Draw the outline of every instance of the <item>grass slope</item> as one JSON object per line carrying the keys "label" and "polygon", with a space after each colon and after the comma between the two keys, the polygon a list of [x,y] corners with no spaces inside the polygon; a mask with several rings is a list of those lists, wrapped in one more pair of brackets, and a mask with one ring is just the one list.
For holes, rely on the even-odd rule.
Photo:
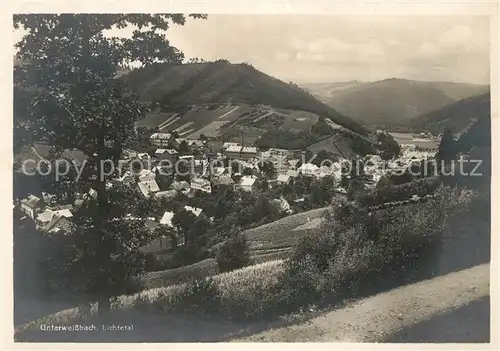
{"label": "grass slope", "polygon": [[[298,240],[317,228],[317,220],[321,218],[327,209],[326,207],[289,216],[273,222],[255,228],[249,229],[244,232],[249,243],[252,259],[255,264],[287,258]],[[175,284],[185,283],[193,279],[199,279],[220,273],[215,259],[210,258],[188,266],[161,271],[147,273],[142,279],[147,289],[158,288]],[[314,226],[306,226],[310,222],[314,222]]]}

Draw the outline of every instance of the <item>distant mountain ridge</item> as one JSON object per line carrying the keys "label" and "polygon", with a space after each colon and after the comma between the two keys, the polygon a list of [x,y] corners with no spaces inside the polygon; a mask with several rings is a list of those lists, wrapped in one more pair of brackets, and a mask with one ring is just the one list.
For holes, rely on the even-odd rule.
{"label": "distant mountain ridge", "polygon": [[400,126],[406,126],[409,120],[417,116],[426,114],[462,99],[472,96],[483,94],[489,91],[489,86],[464,83],[442,82],[426,82],[395,78],[366,83],[358,82],[333,83],[329,85],[325,83],[304,85],[304,87],[328,105],[343,114],[359,122],[367,125]]}
{"label": "distant mountain ridge", "polygon": [[355,132],[364,134],[368,131],[359,123],[329,107],[301,88],[293,84],[286,83],[259,71],[250,65],[246,64],[232,64],[223,60],[214,62],[206,63],[195,63],[178,65],[170,64],[158,64],[148,67],[134,70],[122,77],[123,81],[141,96],[144,100],[162,105],[187,105],[232,104],[266,105],[274,107],[312,112],[324,117],[329,117],[335,122]]}

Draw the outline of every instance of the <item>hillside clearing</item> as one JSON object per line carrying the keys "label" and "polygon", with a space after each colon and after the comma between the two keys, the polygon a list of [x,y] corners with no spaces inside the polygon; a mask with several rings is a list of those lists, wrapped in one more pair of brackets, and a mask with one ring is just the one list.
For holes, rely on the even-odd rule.
{"label": "hillside clearing", "polygon": [[310,230],[294,230],[298,227],[318,218],[322,217],[329,207],[320,208],[312,210],[294,215],[288,216],[277,221],[255,228],[249,229],[244,232],[247,238],[249,245],[252,250],[258,250],[280,248],[285,248],[293,246],[297,243],[298,240],[307,234]]}

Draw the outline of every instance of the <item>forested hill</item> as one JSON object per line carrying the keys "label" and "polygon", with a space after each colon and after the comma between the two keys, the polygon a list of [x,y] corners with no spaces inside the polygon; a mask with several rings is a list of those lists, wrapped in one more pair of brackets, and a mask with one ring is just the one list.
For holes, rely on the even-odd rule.
{"label": "forested hill", "polygon": [[310,94],[294,84],[283,82],[259,71],[250,65],[246,64],[232,64],[223,60],[208,63],[174,64],[158,64],[143,68],[134,70],[122,77],[123,81],[139,94],[145,101],[156,102],[160,105],[199,105],[229,103],[234,104],[265,105],[280,108],[312,112],[324,117],[328,117],[333,121],[355,132],[365,134],[366,130],[361,124],[341,114],[318,100]]}
{"label": "forested hill", "polygon": [[472,124],[477,120],[485,118],[489,119],[491,113],[490,104],[490,93],[467,98],[448,105],[442,108],[424,115],[413,118],[410,122],[410,127],[415,130],[420,131],[429,131],[435,133],[441,133],[445,127],[450,129],[452,133],[458,133]]}

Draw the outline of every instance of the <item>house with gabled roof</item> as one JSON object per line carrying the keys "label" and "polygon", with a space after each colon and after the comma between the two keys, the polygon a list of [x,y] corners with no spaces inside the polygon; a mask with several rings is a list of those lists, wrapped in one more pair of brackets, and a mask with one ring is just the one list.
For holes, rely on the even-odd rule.
{"label": "house with gabled roof", "polygon": [[190,206],[187,205],[183,207],[185,210],[190,212],[194,214],[197,218],[198,217],[203,213],[203,209]]}
{"label": "house with gabled roof", "polygon": [[139,182],[151,181],[155,180],[156,176],[155,172],[151,170],[147,169],[143,169],[139,172],[138,177]]}
{"label": "house with gabled roof", "polygon": [[188,140],[187,142],[190,149],[194,151],[200,150],[204,148],[205,144],[203,141],[199,140]]}
{"label": "house with gabled roof", "polygon": [[189,191],[191,187],[189,183],[186,181],[175,181],[171,184],[170,188],[178,192],[185,192]]}
{"label": "house with gabled roof", "polygon": [[290,183],[292,179],[290,175],[284,174],[279,174],[277,178],[277,183],[280,184],[288,184]]}
{"label": "house with gabled roof", "polygon": [[152,180],[153,181],[149,181],[139,182],[138,185],[140,192],[147,198],[149,198],[152,194],[157,192],[161,190],[160,189],[156,181]]}
{"label": "house with gabled roof", "polygon": [[21,200],[20,203],[20,207],[22,211],[32,219],[35,220],[37,212],[38,212],[42,209],[44,205],[42,200],[38,197],[34,195],[30,195],[26,198]]}
{"label": "house with gabled roof", "polygon": [[318,176],[319,168],[319,167],[314,164],[310,163],[306,163],[302,165],[296,170],[299,172],[299,173],[305,176],[310,176],[314,177]]}
{"label": "house with gabled roof", "polygon": [[193,178],[190,185],[191,187],[191,189],[198,190],[203,191],[201,192],[211,193],[211,185],[209,180],[202,178]]}
{"label": "house with gabled roof", "polygon": [[72,233],[76,227],[74,223],[69,219],[71,217],[66,217],[65,214],[61,213],[54,212],[50,221],[46,225],[41,228],[41,231],[48,233],[57,233],[61,232],[67,234]]}
{"label": "house with gabled roof", "polygon": [[253,191],[257,190],[258,182],[256,177],[250,176],[243,176],[240,181],[240,183],[239,185],[242,190],[250,192]]}
{"label": "house with gabled roof", "polygon": [[167,147],[169,143],[172,138],[172,134],[170,133],[155,133],[150,136],[150,141],[151,145],[161,148],[163,147]]}

